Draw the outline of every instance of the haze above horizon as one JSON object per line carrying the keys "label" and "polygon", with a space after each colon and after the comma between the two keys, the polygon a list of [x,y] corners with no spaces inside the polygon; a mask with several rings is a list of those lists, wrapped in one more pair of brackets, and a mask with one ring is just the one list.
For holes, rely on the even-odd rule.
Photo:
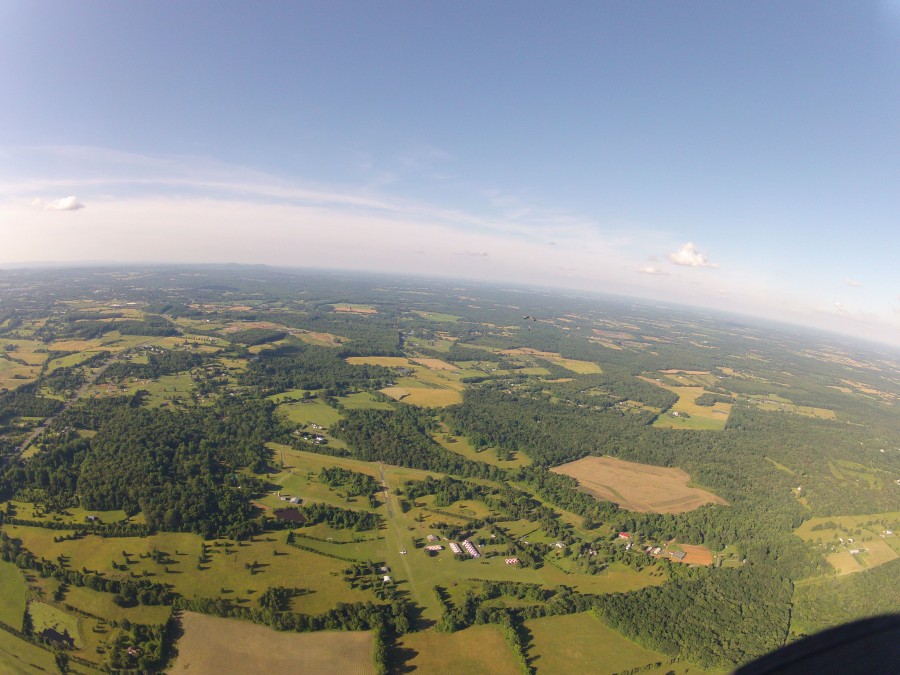
{"label": "haze above horizon", "polygon": [[567,287],[728,310],[817,327],[900,345],[900,226],[900,1],[854,3],[692,3],[669,4],[571,3],[561,6],[524,2],[266,4],[5,2],[0,5],[0,149],[0,263],[96,261],[231,262],[395,272]]}

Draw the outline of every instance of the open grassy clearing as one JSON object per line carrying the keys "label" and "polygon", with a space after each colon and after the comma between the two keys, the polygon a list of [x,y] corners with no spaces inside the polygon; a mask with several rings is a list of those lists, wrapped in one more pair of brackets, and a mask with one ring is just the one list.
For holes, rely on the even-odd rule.
{"label": "open grassy clearing", "polygon": [[796,530],[795,534],[808,542],[820,544],[826,554],[826,559],[839,574],[845,574],[875,567],[900,557],[900,538],[896,535],[900,527],[900,512],[881,513],[857,516],[840,516],[813,518],[805,522]]}
{"label": "open grassy clearing", "polygon": [[833,476],[837,479],[869,489],[882,490],[890,486],[894,476],[891,472],[879,469],[875,469],[849,460],[836,460],[829,463],[829,468]]}
{"label": "open grassy clearing", "polygon": [[174,673],[216,673],[241,675],[250,671],[258,673],[313,673],[325,675],[366,675],[374,672],[373,658],[373,638],[370,632],[281,633],[266,627],[236,620],[185,612],[181,620],[184,633],[177,643],[178,655],[171,670]]}
{"label": "open grassy clearing", "polygon": [[[53,652],[35,646],[4,631],[0,631],[0,672],[10,675],[33,675],[40,672],[53,673],[59,672],[55,665]],[[92,673],[100,671],[89,670],[77,664],[71,664],[70,673]]]}
{"label": "open grassy clearing", "polygon": [[681,469],[659,467],[629,462],[610,457],[587,457],[552,469],[552,471],[570,476],[578,480],[582,489],[600,499],[614,502],[624,509],[641,512],[680,513],[693,510],[707,503],[728,504],[725,500],[708,491],[688,486],[691,477]]}
{"label": "open grassy clearing", "polygon": [[676,673],[703,673],[700,669],[692,665],[680,663],[669,664],[670,657],[661,653],[645,649],[604,624],[591,613],[547,617],[528,621],[525,626],[531,633],[532,643],[527,655],[538,674],[575,673],[614,673],[654,665],[645,672]]}
{"label": "open grassy clearing", "polygon": [[458,380],[460,376],[455,366],[437,359],[422,359],[422,363],[416,363],[405,357],[351,357],[346,360],[352,364],[368,364],[400,369],[394,386],[387,387],[379,391],[396,400],[425,407],[442,407],[461,402],[462,398],[461,392],[466,386]]}
{"label": "open grassy clearing", "polygon": [[512,460],[508,461],[499,458],[496,450],[492,448],[486,448],[480,451],[476,450],[465,436],[452,436],[444,425],[442,431],[434,434],[434,439],[443,447],[470,460],[482,462],[504,468],[516,468],[529,465],[533,462],[526,454],[519,452],[512,452]]}
{"label": "open grassy clearing", "polygon": [[[653,426],[665,428],[679,428],[703,430],[720,430],[724,429],[732,408],[732,403],[717,402],[712,406],[703,406],[695,404],[696,399],[708,392],[701,386],[683,386],[670,384],[659,378],[640,377],[640,379],[675,393],[679,398],[669,411],[657,419]],[[680,377],[687,377],[682,375],[670,375],[665,378]]]}
{"label": "open grassy clearing", "polygon": [[341,419],[341,414],[335,409],[318,399],[309,399],[304,401],[283,403],[277,407],[278,413],[285,415],[290,422],[302,426],[314,424],[327,428]]}
{"label": "open grassy clearing", "polygon": [[[154,581],[172,584],[175,591],[189,597],[227,597],[235,602],[255,606],[256,598],[269,587],[279,585],[308,591],[292,599],[293,610],[308,613],[318,613],[330,609],[338,602],[356,602],[372,599],[370,594],[350,588],[341,578],[345,563],[294,548],[284,543],[285,535],[280,533],[258,538],[253,542],[236,543],[231,541],[207,542],[209,561],[201,565],[199,561],[202,539],[196,535],[180,533],[163,533],[143,538],[101,538],[93,535],[77,540],[53,542],[53,537],[67,532],[16,526],[4,526],[9,535],[21,538],[25,547],[36,554],[53,559],[60,555],[66,556],[71,567],[98,571],[113,578],[129,578],[131,573]],[[154,549],[166,552],[169,558],[163,563],[154,562],[148,555]],[[122,565],[128,561],[128,572],[113,569],[112,562]],[[258,564],[255,573],[247,567],[254,562]]]}
{"label": "open grassy clearing", "polygon": [[377,400],[372,394],[365,392],[360,392],[337,398],[338,400],[345,408],[350,410],[361,409],[367,409],[390,410],[394,407],[391,403]]}
{"label": "open grassy clearing", "polygon": [[334,311],[338,313],[345,313],[369,315],[377,314],[378,310],[374,306],[366,304],[349,303],[331,305]]}
{"label": "open grassy clearing", "polygon": [[0,360],[0,389],[13,390],[25,384],[29,384],[35,381],[38,375],[37,369],[11,364],[7,361]]}
{"label": "open grassy clearing", "polygon": [[577,374],[595,374],[602,373],[602,368],[595,362],[564,358],[558,353],[541,351],[529,348],[518,348],[516,349],[504,350],[499,353],[515,358],[520,357],[525,357],[523,361],[531,362],[529,357],[543,359],[567,369]]}
{"label": "open grassy clearing", "polygon": [[445,313],[413,310],[413,313],[427,320],[440,323],[455,323],[461,319],[462,317],[455,315]]}
{"label": "open grassy clearing", "polygon": [[892,538],[896,538],[897,533],[900,529],[900,511],[860,515],[816,517],[808,520],[795,530],[795,534],[806,541],[815,541],[820,539],[826,542],[838,542],[840,538],[854,537],[864,542],[880,538],[890,529],[893,533]]}
{"label": "open grassy clearing", "polygon": [[[103,523],[111,523],[125,520],[129,517],[123,510],[105,511],[93,511],[84,509],[80,507],[70,507],[61,512],[46,513],[33,503],[11,500],[7,502],[12,506],[15,517],[27,520],[43,520],[51,522],[84,524],[88,522],[88,515],[93,516]],[[138,522],[137,517],[133,517],[131,522]]]}
{"label": "open grassy clearing", "polygon": [[834,411],[829,409],[809,406],[800,406],[796,405],[788,399],[774,394],[764,395],[751,395],[746,398],[747,401],[762,410],[787,413],[816,418],[832,420],[836,419],[836,415]]}
{"label": "open grassy clearing", "polygon": [[287,446],[272,443],[268,446],[275,451],[275,460],[280,463],[283,457],[285,465],[281,472],[269,476],[268,480],[277,489],[265,497],[257,503],[271,510],[287,507],[291,505],[282,500],[291,497],[300,497],[304,503],[320,502],[343,508],[371,511],[369,500],[363,497],[346,498],[340,489],[333,489],[318,480],[318,475],[323,468],[337,466],[373,476],[378,479],[378,473],[371,464],[348,459],[297,451]]}
{"label": "open grassy clearing", "polygon": [[404,635],[399,640],[395,651],[397,660],[402,662],[402,672],[417,671],[424,673],[467,673],[482,675],[517,675],[522,672],[511,649],[496,626],[478,625],[453,633],[442,633],[432,630]]}
{"label": "open grassy clearing", "polygon": [[141,605],[124,608],[114,603],[112,594],[93,591],[83,587],[69,586],[65,594],[65,603],[71,606],[94,615],[119,621],[126,619],[133,623],[156,625],[165,623],[171,612],[171,607],[159,605],[155,606]]}
{"label": "open grassy clearing", "polygon": [[39,634],[50,631],[71,637],[74,641],[75,646],[78,650],[84,647],[85,641],[79,629],[79,618],[46,603],[40,602],[29,602],[28,609],[32,621],[35,633]]}
{"label": "open grassy clearing", "polygon": [[826,558],[829,564],[836,570],[838,574],[846,574],[860,571],[863,569],[856,557],[847,551],[843,551],[838,553],[829,554]]}
{"label": "open grassy clearing", "polygon": [[0,561],[0,621],[21,631],[26,601],[26,585],[21,573],[14,564]]}

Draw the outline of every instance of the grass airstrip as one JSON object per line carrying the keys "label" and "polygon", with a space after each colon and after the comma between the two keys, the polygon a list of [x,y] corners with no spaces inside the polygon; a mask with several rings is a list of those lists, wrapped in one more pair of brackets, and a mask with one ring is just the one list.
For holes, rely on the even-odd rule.
{"label": "grass airstrip", "polygon": [[552,471],[570,476],[576,479],[583,490],[602,500],[614,502],[624,509],[641,512],[680,513],[693,510],[707,503],[728,504],[724,500],[711,492],[695,487],[689,487],[690,475],[679,469],[653,466],[624,461],[616,458],[591,456],[553,468]]}

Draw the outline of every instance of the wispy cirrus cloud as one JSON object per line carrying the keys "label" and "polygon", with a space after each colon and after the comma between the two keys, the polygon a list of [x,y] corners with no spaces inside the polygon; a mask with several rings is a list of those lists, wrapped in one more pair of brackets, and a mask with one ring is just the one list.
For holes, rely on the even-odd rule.
{"label": "wispy cirrus cloud", "polygon": [[857,280],[849,278],[845,278],[844,281],[846,285],[854,288],[858,288],[862,286],[861,282]]}

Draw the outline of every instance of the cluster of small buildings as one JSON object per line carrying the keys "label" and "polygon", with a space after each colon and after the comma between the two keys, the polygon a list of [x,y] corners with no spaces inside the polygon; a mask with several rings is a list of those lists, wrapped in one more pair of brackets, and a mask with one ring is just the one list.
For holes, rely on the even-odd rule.
{"label": "cluster of small buildings", "polygon": [[288,495],[282,495],[279,491],[278,496],[281,501],[288,502],[292,504],[300,504],[302,500],[300,497],[292,497]]}

